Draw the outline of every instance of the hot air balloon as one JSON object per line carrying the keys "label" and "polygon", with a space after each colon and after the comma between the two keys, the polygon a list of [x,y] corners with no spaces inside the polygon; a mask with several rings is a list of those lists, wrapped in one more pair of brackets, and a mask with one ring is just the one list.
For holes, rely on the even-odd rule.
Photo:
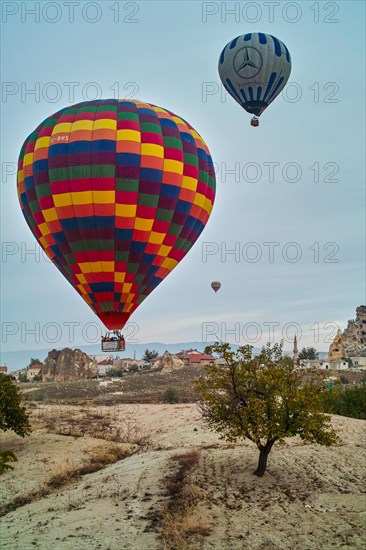
{"label": "hot air balloon", "polygon": [[268,106],[280,93],[287,83],[291,70],[291,57],[286,45],[274,36],[263,33],[247,33],[236,38],[226,45],[219,58],[219,73],[221,81],[228,92],[247,112],[255,115],[251,122],[252,126],[259,126],[258,118]]}
{"label": "hot air balloon", "polygon": [[211,284],[211,288],[213,289],[216,294],[217,292],[221,287],[221,283],[217,281],[213,281]]}
{"label": "hot air balloon", "polygon": [[25,219],[40,245],[55,265],[109,330],[121,329],[139,305],[172,271],[192,247],[207,223],[213,206],[215,194],[215,174],[209,150],[200,135],[185,120],[162,108],[138,101],[106,99],[85,102],[69,106],[49,117],[27,138],[21,150],[18,169],[18,195]]}

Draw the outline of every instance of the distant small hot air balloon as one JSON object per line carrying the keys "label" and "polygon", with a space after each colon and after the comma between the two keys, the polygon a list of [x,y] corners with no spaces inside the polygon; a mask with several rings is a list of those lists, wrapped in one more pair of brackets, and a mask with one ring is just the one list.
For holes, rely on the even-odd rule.
{"label": "distant small hot air balloon", "polygon": [[217,281],[213,281],[211,284],[211,288],[213,289],[216,294],[217,292],[221,287],[221,283]]}
{"label": "distant small hot air balloon", "polygon": [[162,108],[143,102],[112,99],[103,99],[74,104],[47,118],[25,141],[20,154],[18,170],[18,195],[24,216],[35,237],[50,259],[109,330],[122,328],[139,305],[170,273],[189,251],[205,227],[213,206],[215,194],[215,173],[209,150],[201,137],[185,120]]}
{"label": "distant small hot air balloon", "polygon": [[258,118],[269,105],[280,93],[287,83],[291,70],[291,57],[286,45],[274,36],[263,33],[247,33],[236,38],[227,44],[220,55],[218,68],[221,81],[228,92],[247,112],[255,115],[251,122],[252,126],[259,126]]}

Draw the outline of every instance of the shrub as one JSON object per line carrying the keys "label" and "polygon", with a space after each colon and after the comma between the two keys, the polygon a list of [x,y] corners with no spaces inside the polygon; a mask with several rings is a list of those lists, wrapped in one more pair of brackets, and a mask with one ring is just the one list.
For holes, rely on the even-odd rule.
{"label": "shrub", "polygon": [[129,369],[129,372],[138,372],[139,370],[139,368],[137,364],[133,364],[129,367],[128,371]]}
{"label": "shrub", "polygon": [[359,419],[366,419],[366,385],[362,384],[361,386],[357,386],[345,388],[338,384],[335,389],[323,394],[323,410],[329,413]]}
{"label": "shrub", "polygon": [[178,392],[175,388],[171,387],[168,387],[164,395],[166,403],[167,402],[172,404],[173,403],[178,403],[179,401],[179,397]]}
{"label": "shrub", "polygon": [[110,368],[112,369],[108,370],[107,375],[110,377],[119,377],[119,378],[123,377],[123,373],[122,369],[116,368]]}

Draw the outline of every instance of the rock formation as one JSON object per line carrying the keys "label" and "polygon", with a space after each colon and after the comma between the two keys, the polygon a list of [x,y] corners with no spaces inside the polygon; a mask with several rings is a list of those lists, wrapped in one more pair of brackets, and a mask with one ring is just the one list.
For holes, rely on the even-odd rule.
{"label": "rock formation", "polygon": [[366,306],[363,305],[356,308],[356,320],[349,320],[347,327],[343,332],[339,331],[338,332],[329,348],[329,360],[335,360],[340,359],[343,357],[359,357],[366,356]]}
{"label": "rock formation", "polygon": [[329,347],[328,358],[329,361],[333,361],[342,359],[343,356],[344,358],[344,352],[342,340],[342,334],[341,330],[338,330],[337,333]]}
{"label": "rock formation", "polygon": [[359,306],[356,310],[356,320],[348,320],[348,325],[342,335],[342,343],[347,356],[365,354],[366,352],[366,306]]}
{"label": "rock formation", "polygon": [[159,368],[162,368],[162,372],[166,373],[167,372],[171,372],[175,370],[180,369],[184,367],[184,362],[179,358],[174,355],[171,354],[167,351],[165,351],[162,357],[157,361],[156,360],[155,366]]}
{"label": "rock formation", "polygon": [[86,379],[96,377],[98,373],[97,363],[86,354],[79,349],[73,350],[69,348],[65,348],[62,350],[53,350],[49,352],[42,369],[43,380],[50,381],[64,381]]}

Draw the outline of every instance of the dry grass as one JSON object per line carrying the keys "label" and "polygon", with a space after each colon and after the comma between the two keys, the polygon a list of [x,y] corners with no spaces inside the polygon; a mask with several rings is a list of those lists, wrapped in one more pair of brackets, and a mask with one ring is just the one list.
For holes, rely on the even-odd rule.
{"label": "dry grass", "polygon": [[193,474],[199,463],[200,457],[200,451],[194,450],[182,455],[177,455],[171,459],[174,466],[178,465],[173,474],[169,476],[165,479],[165,485],[168,498],[168,501],[164,509],[159,512],[159,517],[154,519],[159,523],[161,536],[164,550],[183,550],[196,549],[201,542],[203,537],[210,533],[210,529],[207,516],[204,509],[200,507],[199,503],[204,496],[204,491],[193,482]]}
{"label": "dry grass", "polygon": [[209,535],[211,531],[206,511],[198,506],[193,506],[182,511],[173,513],[169,512],[165,515],[162,524],[162,528],[163,550],[196,550],[200,545],[202,538]]}
{"label": "dry grass", "polygon": [[133,452],[131,447],[117,445],[94,449],[87,462],[81,466],[74,468],[67,468],[50,477],[41,487],[27,494],[17,496],[9,503],[0,509],[0,517],[13,510],[37,500],[39,500],[51,494],[55,491],[69,484],[78,480],[83,476],[103,469],[109,465],[130,456]]}
{"label": "dry grass", "polygon": [[195,366],[193,367],[186,367],[170,373],[165,373],[155,370],[145,370],[135,373],[124,373],[122,379],[115,379],[106,386],[102,385],[99,380],[82,380],[59,382],[44,382],[23,384],[19,385],[24,392],[24,396],[27,401],[31,401],[47,403],[56,403],[61,401],[65,403],[82,405],[86,403],[98,405],[115,405],[125,403],[165,403],[165,391],[170,387],[174,387],[177,393],[178,402],[189,403],[197,401],[197,396],[191,382],[204,372],[202,368]]}
{"label": "dry grass", "polygon": [[54,407],[42,406],[33,407],[29,410],[32,416],[32,425],[45,430],[49,433],[53,433],[59,435],[75,437],[82,437],[87,436],[112,442],[121,443],[137,444],[139,447],[148,445],[149,441],[148,435],[144,433],[141,427],[135,417],[134,411],[128,410],[123,410],[123,405],[119,406],[118,417],[115,418],[108,408],[98,409],[93,406],[84,407],[76,406],[59,407],[56,411]]}

